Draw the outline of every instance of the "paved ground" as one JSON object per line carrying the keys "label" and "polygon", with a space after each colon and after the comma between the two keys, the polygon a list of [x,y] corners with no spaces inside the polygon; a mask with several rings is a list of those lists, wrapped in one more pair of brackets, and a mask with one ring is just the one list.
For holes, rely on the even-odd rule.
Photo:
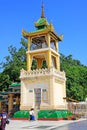
{"label": "paved ground", "polygon": [[54,128],[66,125],[67,124],[73,123],[84,119],[79,119],[81,120],[75,120],[77,121],[72,120],[68,120],[56,121],[35,121],[21,120],[22,121],[18,120],[10,120],[10,124],[6,125],[6,130],[45,130],[43,129],[48,130],[52,130]]}

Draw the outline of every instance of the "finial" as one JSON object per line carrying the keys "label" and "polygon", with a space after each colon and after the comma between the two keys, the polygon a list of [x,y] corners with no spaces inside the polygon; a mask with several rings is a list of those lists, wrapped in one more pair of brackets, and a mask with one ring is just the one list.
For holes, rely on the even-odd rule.
{"label": "finial", "polygon": [[44,18],[44,5],[42,1],[42,11],[41,18]]}

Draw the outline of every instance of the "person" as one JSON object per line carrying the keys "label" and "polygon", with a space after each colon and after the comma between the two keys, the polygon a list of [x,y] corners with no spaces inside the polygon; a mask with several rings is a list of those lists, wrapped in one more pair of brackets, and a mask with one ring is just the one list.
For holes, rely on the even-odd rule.
{"label": "person", "polygon": [[6,113],[5,109],[3,109],[0,115],[1,121],[0,130],[5,130],[7,117],[7,111]]}
{"label": "person", "polygon": [[2,114],[0,112],[0,130],[1,130],[1,124]]}
{"label": "person", "polygon": [[32,107],[31,110],[29,112],[30,116],[30,120],[35,120],[34,117],[34,109]]}

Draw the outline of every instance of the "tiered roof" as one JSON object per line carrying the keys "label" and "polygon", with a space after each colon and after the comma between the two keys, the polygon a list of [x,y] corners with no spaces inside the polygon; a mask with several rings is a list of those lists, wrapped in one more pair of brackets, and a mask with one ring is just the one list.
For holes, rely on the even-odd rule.
{"label": "tiered roof", "polygon": [[31,32],[26,32],[23,28],[22,33],[25,38],[27,38],[31,36],[36,36],[40,34],[45,34],[50,32],[53,36],[54,35],[55,38],[59,41],[63,40],[62,39],[62,36],[58,36],[54,30],[54,28],[51,22],[50,25],[44,15],[44,6],[42,3],[42,11],[41,16],[38,21],[34,23],[34,24],[36,28],[36,30]]}

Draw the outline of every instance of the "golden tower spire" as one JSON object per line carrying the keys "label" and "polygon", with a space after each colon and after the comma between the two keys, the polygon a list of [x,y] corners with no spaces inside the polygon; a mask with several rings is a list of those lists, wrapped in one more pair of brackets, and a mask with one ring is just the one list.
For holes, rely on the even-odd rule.
{"label": "golden tower spire", "polygon": [[41,18],[44,18],[44,5],[42,1],[42,11]]}

